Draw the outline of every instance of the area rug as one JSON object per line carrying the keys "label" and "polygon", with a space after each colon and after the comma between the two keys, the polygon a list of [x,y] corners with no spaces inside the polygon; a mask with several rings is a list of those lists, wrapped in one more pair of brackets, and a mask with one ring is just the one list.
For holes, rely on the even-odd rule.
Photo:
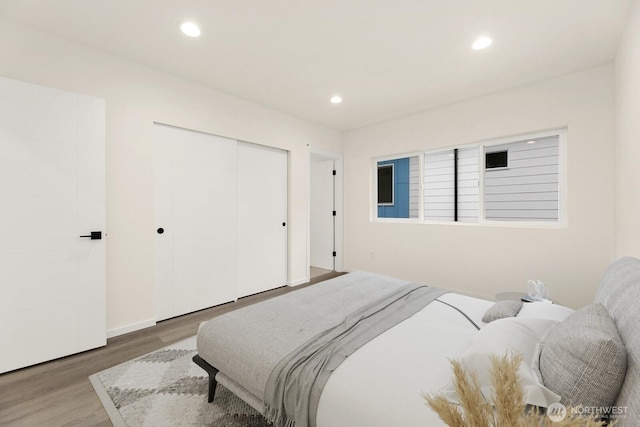
{"label": "area rug", "polygon": [[207,403],[208,377],[205,371],[193,363],[191,359],[196,352],[196,336],[187,339],[90,376],[90,380],[114,426],[143,427],[184,426],[239,427],[259,427],[271,425],[254,409],[234,395],[222,386],[218,385],[214,402]]}

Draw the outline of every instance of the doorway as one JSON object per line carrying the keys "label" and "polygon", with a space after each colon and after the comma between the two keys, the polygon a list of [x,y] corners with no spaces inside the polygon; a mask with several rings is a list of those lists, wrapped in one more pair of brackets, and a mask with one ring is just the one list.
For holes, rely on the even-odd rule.
{"label": "doorway", "polygon": [[341,239],[342,209],[341,203],[342,161],[340,156],[330,153],[312,152],[310,156],[310,214],[309,277],[314,278],[335,271],[342,271]]}

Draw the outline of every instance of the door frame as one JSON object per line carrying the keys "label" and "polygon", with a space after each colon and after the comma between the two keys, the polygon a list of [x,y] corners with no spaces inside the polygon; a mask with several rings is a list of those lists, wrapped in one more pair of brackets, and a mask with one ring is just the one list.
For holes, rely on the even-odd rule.
{"label": "door frame", "polygon": [[311,175],[311,167],[312,157],[318,157],[334,161],[335,168],[336,172],[334,190],[334,199],[335,209],[337,213],[335,220],[334,239],[334,245],[336,253],[334,266],[336,272],[344,272],[344,252],[343,248],[344,218],[344,206],[343,199],[344,177],[343,157],[342,153],[319,149],[309,149],[309,159],[308,157],[309,173],[308,190],[309,192],[307,214],[307,245],[306,278],[308,282],[310,280],[311,254]]}

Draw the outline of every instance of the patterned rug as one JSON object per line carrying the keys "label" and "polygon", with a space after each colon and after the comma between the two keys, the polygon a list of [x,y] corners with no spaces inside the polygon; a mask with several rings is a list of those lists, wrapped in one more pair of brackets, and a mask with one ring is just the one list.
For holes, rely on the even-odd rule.
{"label": "patterned rug", "polygon": [[92,375],[90,380],[114,426],[144,427],[183,426],[238,427],[261,427],[270,425],[258,412],[219,384],[213,404],[207,402],[208,377],[205,371],[193,363],[191,359],[196,352],[196,336]]}

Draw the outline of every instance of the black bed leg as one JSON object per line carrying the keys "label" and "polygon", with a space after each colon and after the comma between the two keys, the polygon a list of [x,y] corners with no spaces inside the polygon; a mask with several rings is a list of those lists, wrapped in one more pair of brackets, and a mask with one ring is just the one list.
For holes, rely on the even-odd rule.
{"label": "black bed leg", "polygon": [[208,398],[208,403],[212,403],[214,399],[217,385],[217,382],[212,375],[209,376]]}
{"label": "black bed leg", "polygon": [[205,361],[200,356],[196,354],[192,359],[194,363],[195,363],[206,371],[209,375],[208,400],[209,403],[213,402],[215,395],[216,388],[217,384],[215,377],[218,372],[218,370]]}

